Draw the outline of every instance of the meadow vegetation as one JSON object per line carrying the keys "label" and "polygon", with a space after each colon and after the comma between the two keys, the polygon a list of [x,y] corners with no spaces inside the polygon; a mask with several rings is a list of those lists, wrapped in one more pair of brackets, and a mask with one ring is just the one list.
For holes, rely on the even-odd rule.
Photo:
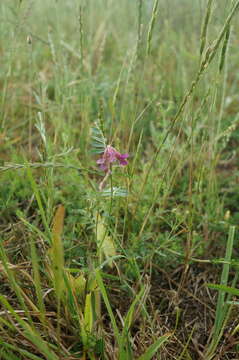
{"label": "meadow vegetation", "polygon": [[238,169],[239,119],[238,84],[239,0],[40,0],[1,0],[0,5],[0,103],[0,359],[9,360],[82,360],[219,359],[239,359],[238,270],[237,230],[239,217]]}

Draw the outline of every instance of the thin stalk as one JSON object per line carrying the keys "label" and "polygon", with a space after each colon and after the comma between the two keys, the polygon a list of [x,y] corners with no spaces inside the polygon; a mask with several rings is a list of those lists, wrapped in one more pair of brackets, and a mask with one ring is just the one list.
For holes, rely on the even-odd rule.
{"label": "thin stalk", "polygon": [[158,8],[159,2],[159,0],[155,0],[153,8],[150,22],[149,27],[147,38],[147,50],[146,52],[148,56],[150,54],[151,46],[151,42],[154,28],[157,15]]}
{"label": "thin stalk", "polygon": [[[214,353],[218,343],[222,335],[225,324],[225,320],[227,319],[227,315],[229,310],[229,305],[225,301],[225,291],[219,290],[218,298],[217,302],[216,313],[215,321],[213,331],[210,337],[211,338],[211,342],[208,349],[206,353],[206,359],[211,359]],[[232,255],[233,244],[235,236],[235,226],[230,226],[229,231],[226,251],[225,258],[226,263],[224,263],[221,278],[220,285],[227,286],[229,274],[231,257]]]}
{"label": "thin stalk", "polygon": [[206,45],[207,38],[208,26],[211,15],[212,5],[214,0],[208,0],[207,7],[203,23],[201,36],[200,43],[201,41],[200,50],[200,54],[201,56],[203,52]]}
{"label": "thin stalk", "polygon": [[[218,36],[211,46],[208,47],[204,55],[198,71],[194,80],[193,80],[189,89],[185,95],[166,133],[161,143],[156,150],[155,154],[150,163],[149,167],[142,184],[141,188],[140,193],[143,193],[144,188],[147,182],[149,176],[157,159],[159,154],[169,135],[179,120],[187,104],[203,75],[206,70],[212,61],[216,54],[220,44],[225,34],[232,19],[239,7],[239,0],[235,4],[227,18]],[[139,202],[138,202],[135,209],[134,213],[136,213],[138,206]]]}

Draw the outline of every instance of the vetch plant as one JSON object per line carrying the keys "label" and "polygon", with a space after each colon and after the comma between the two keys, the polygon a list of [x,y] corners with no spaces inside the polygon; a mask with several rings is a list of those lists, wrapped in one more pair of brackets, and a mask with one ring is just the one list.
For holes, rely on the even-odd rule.
{"label": "vetch plant", "polygon": [[129,155],[127,154],[121,154],[114,148],[110,145],[107,145],[104,152],[102,156],[97,162],[100,166],[101,169],[106,172],[106,174],[104,178],[101,182],[99,186],[99,190],[102,191],[108,178],[111,173],[111,169],[112,163],[113,163],[118,160],[121,166],[126,166],[128,163],[127,159]]}
{"label": "vetch plant", "polygon": [[[112,262],[110,258],[116,256],[116,247],[113,238],[109,234],[108,226],[106,217],[110,217],[112,210],[112,201],[113,197],[123,196],[127,196],[127,191],[113,186],[112,171],[112,167],[114,163],[118,162],[121,166],[125,166],[129,163],[126,159],[129,157],[129,153],[122,154],[118,151],[111,145],[107,145],[107,141],[102,130],[103,126],[99,121],[96,121],[92,130],[92,145],[93,153],[101,155],[99,159],[96,162],[99,166],[101,170],[105,172],[105,176],[99,185],[99,190],[103,197],[110,197],[109,209],[105,212],[109,215],[103,217],[100,215],[104,206],[102,206],[102,209],[97,212],[96,217],[96,235],[98,251],[99,261],[100,266],[104,255],[109,261],[109,265],[112,266]],[[107,181],[110,176],[110,188],[103,190]]]}
{"label": "vetch plant", "polygon": [[[239,339],[238,310],[239,300],[239,264],[234,246],[238,221],[238,175],[237,161],[239,137],[237,131],[239,121],[237,98],[237,40],[235,35],[239,30],[239,0],[170,1],[162,0],[108,1],[108,6],[102,1],[76,3],[43,1],[38,7],[31,2],[19,0],[15,10],[5,1],[0,2],[0,11],[7,20],[1,24],[0,41],[5,50],[0,82],[4,89],[0,93],[0,303],[0,359],[7,360],[97,360],[134,360],[203,358],[207,360],[237,358]],[[219,282],[219,263],[223,266]],[[32,43],[26,46],[26,35]],[[97,112],[100,119],[92,120]]]}
{"label": "vetch plant", "polygon": [[92,149],[94,154],[99,154],[102,156],[96,161],[99,166],[101,170],[105,172],[105,175],[99,186],[99,190],[102,192],[108,178],[112,173],[112,166],[116,161],[122,166],[128,165],[127,159],[130,155],[128,153],[122,154],[118,151],[111,145],[107,145],[107,141],[105,137],[101,128],[101,124],[97,121],[96,121],[92,130]]}
{"label": "vetch plant", "polygon": [[111,164],[118,160],[121,166],[126,166],[128,163],[128,161],[126,160],[129,156],[129,154],[121,154],[114,148],[110,145],[107,145],[107,146],[102,156],[98,161],[97,159],[97,164],[99,164],[101,169],[104,171],[109,172],[110,170]]}

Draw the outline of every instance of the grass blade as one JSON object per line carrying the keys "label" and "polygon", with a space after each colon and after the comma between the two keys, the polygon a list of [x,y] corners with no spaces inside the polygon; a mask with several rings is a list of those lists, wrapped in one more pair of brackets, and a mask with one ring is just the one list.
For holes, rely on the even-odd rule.
{"label": "grass blade", "polygon": [[49,251],[51,256],[52,264],[52,269],[54,276],[54,284],[57,296],[60,299],[64,282],[63,276],[64,264],[64,251],[62,242],[61,237],[63,230],[65,211],[64,207],[61,204],[57,209],[53,220],[52,235],[52,246]]}
{"label": "grass blade", "polygon": [[[211,342],[206,353],[206,358],[211,359],[213,356],[217,345],[221,338],[227,315],[229,309],[229,305],[225,301],[225,289],[228,293],[232,294],[233,290],[228,291],[226,290],[231,289],[227,286],[231,259],[234,239],[235,235],[235,226],[230,226],[229,231],[227,245],[225,258],[225,262],[223,265],[223,269],[221,277],[220,285],[210,285],[211,288],[212,286],[218,290],[219,290],[218,301],[217,299],[216,315],[213,330],[210,337],[211,338]],[[237,296],[239,291],[236,291]]]}
{"label": "grass blade", "polygon": [[147,55],[151,54],[150,53],[151,47],[151,43],[153,31],[157,15],[158,6],[159,2],[159,0],[155,0],[153,7],[152,14],[149,27],[147,39]]}
{"label": "grass blade", "polygon": [[207,285],[206,283],[206,286],[212,289],[218,290],[219,291],[224,294],[225,293],[231,294],[231,295],[235,296],[239,296],[239,289],[233,288],[228,286],[217,284],[212,284],[208,283]]}
{"label": "grass blade", "polygon": [[151,360],[156,353],[159,349],[169,338],[169,337],[173,334],[169,333],[162,336],[150,346],[144,354],[137,359],[140,360]]}
{"label": "grass blade", "polygon": [[205,48],[207,37],[208,26],[211,14],[212,5],[214,0],[208,0],[206,12],[202,28],[201,39],[200,52],[201,56]]}
{"label": "grass blade", "polygon": [[31,254],[31,258],[33,270],[34,285],[36,290],[37,300],[37,304],[40,311],[40,318],[44,326],[45,324],[46,326],[46,311],[43,298],[43,294],[41,284],[39,268],[39,262],[34,241],[31,237],[30,239]]}
{"label": "grass blade", "polygon": [[106,307],[109,315],[115,336],[116,339],[120,348],[121,345],[121,339],[120,332],[117,325],[116,320],[113,313],[105,287],[99,270],[97,270],[95,275],[99,287]]}
{"label": "grass blade", "polygon": [[[30,353],[29,351],[20,349],[20,348],[13,345],[7,343],[0,338],[0,344],[2,347],[12,351],[17,352],[23,356],[25,357],[23,358],[34,360],[41,360],[43,359],[35,355]],[[13,358],[11,358],[11,360],[15,359]],[[1,356],[1,352],[0,354]]]}
{"label": "grass blade", "polygon": [[59,358],[50,350],[49,345],[43,340],[38,332],[34,329],[16,313],[12,307],[4,296],[0,295],[0,301],[4,308],[6,308],[11,314],[22,328],[23,330],[22,334],[23,334],[25,338],[29,341],[45,356],[47,360],[59,360]]}

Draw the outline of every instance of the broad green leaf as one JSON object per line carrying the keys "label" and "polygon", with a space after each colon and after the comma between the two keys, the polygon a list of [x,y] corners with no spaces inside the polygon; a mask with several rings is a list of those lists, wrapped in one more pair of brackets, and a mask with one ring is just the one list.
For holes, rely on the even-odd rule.
{"label": "broad green leaf", "polygon": [[112,261],[110,261],[110,258],[116,256],[116,252],[115,245],[113,240],[107,233],[107,229],[104,223],[102,218],[99,215],[98,217],[97,228],[96,233],[97,231],[97,245],[100,253],[104,253],[103,254],[108,261],[109,259],[109,264],[112,268]]}
{"label": "broad green leaf", "polygon": [[85,292],[86,282],[86,280],[84,276],[83,275],[79,275],[79,276],[75,278],[73,277],[71,277],[75,280],[73,280],[73,284],[74,290],[77,296],[83,296]]}
{"label": "broad green leaf", "polygon": [[85,329],[87,333],[91,333],[92,332],[93,322],[93,314],[91,301],[92,299],[92,294],[90,293],[86,295],[85,304],[84,317],[84,321]]}
{"label": "broad green leaf", "polygon": [[106,258],[109,262],[108,263],[111,268],[113,264],[112,261],[112,260],[109,259],[116,256],[116,252],[114,243],[111,237],[109,236],[105,236],[104,241],[103,239],[102,247],[101,247],[104,254]]}

